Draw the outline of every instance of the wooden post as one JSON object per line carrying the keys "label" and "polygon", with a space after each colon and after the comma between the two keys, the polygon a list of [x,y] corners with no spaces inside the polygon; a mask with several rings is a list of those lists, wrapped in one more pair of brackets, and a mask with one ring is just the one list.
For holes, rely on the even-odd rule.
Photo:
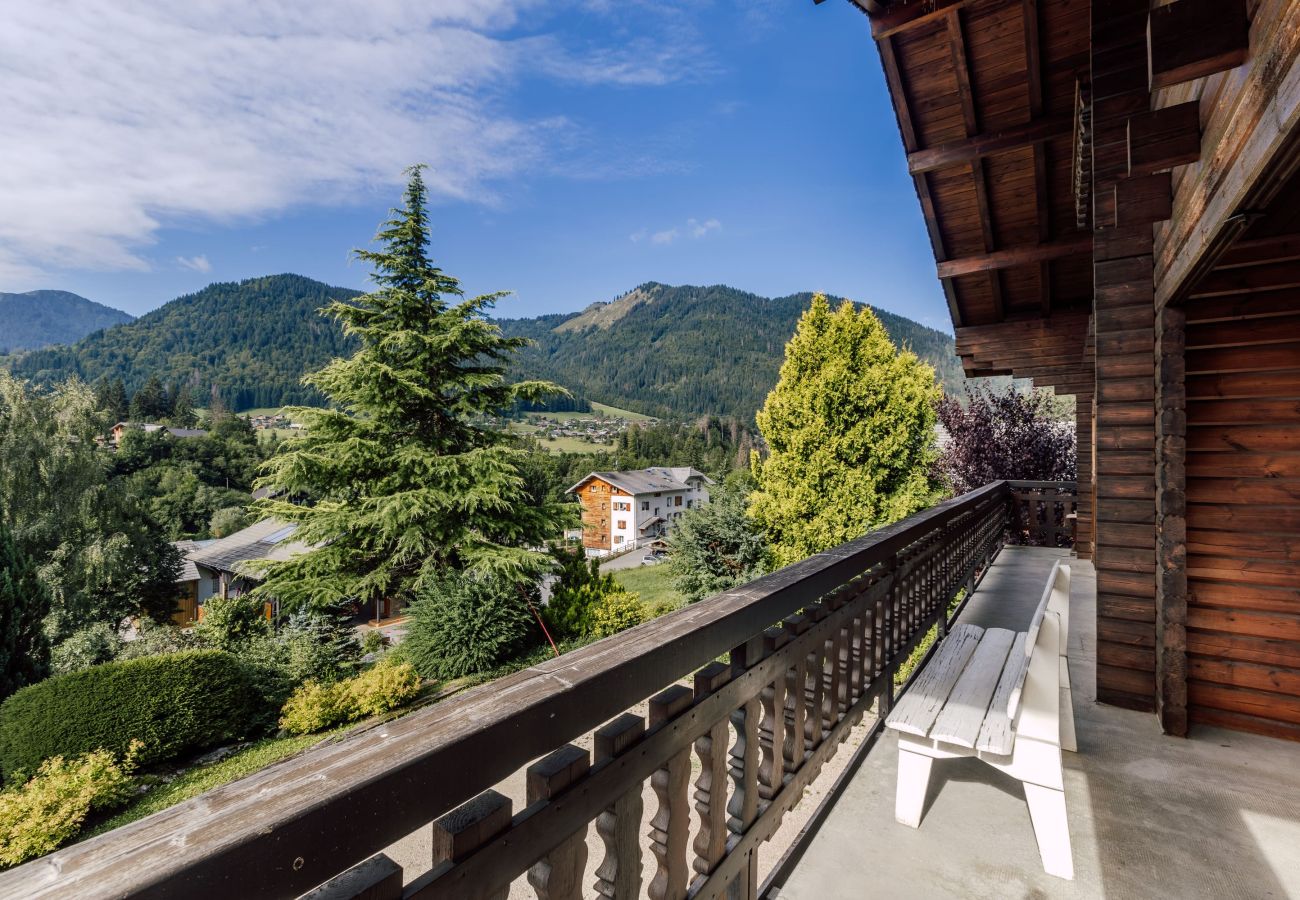
{"label": "wooden post", "polygon": [[[587,827],[584,825],[569,836],[530,868],[527,877],[539,900],[582,900],[582,882],[587,860]],[[585,750],[569,743],[526,769],[526,792],[529,806],[556,798],[586,776],[590,768],[590,754]]]}
{"label": "wooden post", "polygon": [[[688,793],[690,769],[689,747],[685,747],[670,758],[665,766],[652,775],[651,784],[657,800],[657,810],[650,824],[651,849],[656,861],[656,871],[647,890],[651,900],[684,900],[690,875],[686,855],[690,824],[690,811]],[[651,728],[664,725],[689,708],[692,702],[692,690],[675,684],[652,698],[649,705]]]}
{"label": "wooden post", "polygon": [[[596,829],[604,844],[605,856],[596,871],[595,892],[608,900],[635,900],[640,891],[642,869],[639,833],[643,809],[641,785],[637,785],[604,810],[596,820]],[[645,724],[642,717],[626,712],[596,731],[594,737],[596,760],[598,764],[620,756],[636,746],[645,735]]]}
{"label": "wooden post", "polygon": [[[727,777],[729,717],[716,721],[707,732],[695,741],[694,748],[700,762],[700,773],[696,781],[695,807],[700,819],[700,827],[693,845],[695,855],[692,868],[701,875],[709,875],[725,855],[728,834],[727,827]],[[714,661],[697,672],[694,679],[694,695],[696,704],[730,681],[731,673],[730,666]]]}
{"label": "wooden post", "polygon": [[[435,870],[448,868],[464,860],[509,828],[511,823],[512,800],[493,790],[488,790],[437,820],[432,824],[432,861]],[[507,887],[489,896],[486,900],[506,900],[509,892]]]}
{"label": "wooden post", "polygon": [[300,900],[400,900],[403,886],[402,868],[382,852],[366,860],[304,895]]}
{"label": "wooden post", "polygon": [[1156,338],[1157,375],[1156,390],[1157,413],[1156,524],[1157,554],[1156,611],[1156,664],[1157,710],[1164,732],[1180,736],[1187,736],[1187,623],[1188,601],[1187,577],[1186,464],[1185,311],[1167,306],[1160,312]]}

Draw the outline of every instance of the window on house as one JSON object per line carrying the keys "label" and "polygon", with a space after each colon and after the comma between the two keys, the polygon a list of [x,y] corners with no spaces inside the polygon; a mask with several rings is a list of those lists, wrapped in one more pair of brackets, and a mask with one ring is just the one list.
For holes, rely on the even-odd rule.
{"label": "window on house", "polygon": [[624,541],[624,535],[615,535],[614,539],[614,543],[618,544]]}
{"label": "window on house", "polygon": [[626,520],[618,520],[616,526],[619,529],[626,529],[627,525]]}
{"label": "window on house", "polygon": [[220,593],[220,579],[219,575],[213,575],[211,578],[211,591],[214,595]]}
{"label": "window on house", "polygon": [[648,501],[641,501],[641,511],[649,511],[650,506]]}
{"label": "window on house", "polygon": [[693,500],[687,500],[686,505],[687,509],[691,509],[693,505]]}
{"label": "window on house", "polygon": [[683,500],[682,496],[679,495],[674,498],[674,506],[681,507]]}

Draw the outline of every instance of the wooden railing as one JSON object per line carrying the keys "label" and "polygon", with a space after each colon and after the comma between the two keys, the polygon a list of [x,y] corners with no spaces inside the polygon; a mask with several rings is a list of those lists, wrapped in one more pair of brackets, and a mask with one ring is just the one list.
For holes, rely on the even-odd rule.
{"label": "wooden railing", "polygon": [[1073,546],[1075,534],[1073,514],[1077,512],[1077,484],[1070,482],[1013,481],[1007,483],[1011,492],[1013,506],[1007,542],[1013,544],[1061,548]]}
{"label": "wooden railing", "polygon": [[[337,898],[505,898],[512,882],[524,875],[538,898],[617,898],[756,897],[758,889],[757,853],[865,712],[889,708],[897,669],[931,627],[948,628],[954,599],[969,591],[1003,543],[1012,510],[1013,486],[999,481],[753,582],[449,700],[321,747],[130,825],[0,875],[2,896],[245,898],[311,896]],[[403,871],[378,851],[433,821],[433,853],[429,870],[403,888]],[[526,767],[525,809],[492,788]],[[591,883],[584,883],[591,827],[603,851]],[[649,781],[654,807],[648,835],[641,834],[644,786]],[[573,742],[591,733],[595,756]],[[648,698],[648,720],[631,711]],[[700,762],[692,789],[692,753]]]}

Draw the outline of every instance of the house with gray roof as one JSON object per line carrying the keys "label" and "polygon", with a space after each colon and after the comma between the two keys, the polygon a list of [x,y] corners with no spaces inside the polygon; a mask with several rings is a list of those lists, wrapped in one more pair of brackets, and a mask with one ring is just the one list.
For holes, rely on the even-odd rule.
{"label": "house with gray roof", "polygon": [[643,546],[664,538],[686,511],[708,502],[712,479],[692,467],[654,467],[640,470],[591,473],[566,491],[577,496],[582,508],[583,544],[588,556],[599,556]]}
{"label": "house with gray roof", "polygon": [[284,561],[309,549],[309,545],[293,539],[298,525],[275,519],[266,519],[223,538],[207,542],[186,554],[187,565],[194,565],[198,578],[196,598],[199,609],[196,617],[201,618],[201,609],[204,602],[214,596],[221,597],[239,596],[253,589],[261,579],[254,563],[262,561]]}

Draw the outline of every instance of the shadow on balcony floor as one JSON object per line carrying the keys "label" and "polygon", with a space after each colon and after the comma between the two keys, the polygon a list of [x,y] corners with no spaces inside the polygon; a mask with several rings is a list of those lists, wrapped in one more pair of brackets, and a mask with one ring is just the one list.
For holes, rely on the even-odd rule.
{"label": "shadow on balcony floor", "polygon": [[[1095,704],[1095,578],[1091,563],[1072,559],[1071,667],[1080,752],[1065,755],[1066,791],[1077,879],[1070,883],[1043,873],[1021,785],[973,759],[936,762],[921,828],[914,830],[893,822],[897,741],[889,732],[872,749],[786,881],[768,896],[782,900],[830,900],[871,897],[946,898],[1300,898],[1300,744],[1212,728],[1197,728],[1189,740],[1161,736],[1154,716]],[[1005,547],[962,615],[962,622],[1024,629],[1054,561],[1063,550]]]}

